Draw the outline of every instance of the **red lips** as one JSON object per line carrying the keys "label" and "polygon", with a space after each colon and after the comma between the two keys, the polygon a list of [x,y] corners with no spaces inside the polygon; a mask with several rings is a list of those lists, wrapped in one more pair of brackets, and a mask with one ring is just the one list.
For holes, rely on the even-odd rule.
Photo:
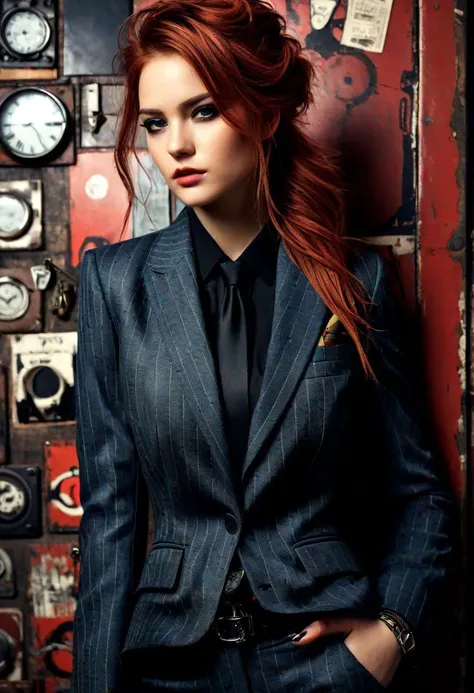
{"label": "red lips", "polygon": [[180,169],[176,169],[174,173],[173,174],[173,179],[186,175],[189,175],[197,173],[198,174],[204,173],[207,171],[186,167]]}

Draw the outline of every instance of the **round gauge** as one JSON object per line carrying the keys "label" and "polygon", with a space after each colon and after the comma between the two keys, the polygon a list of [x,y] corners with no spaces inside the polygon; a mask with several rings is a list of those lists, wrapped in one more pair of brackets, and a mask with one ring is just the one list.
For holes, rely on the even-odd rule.
{"label": "round gauge", "polygon": [[12,581],[13,577],[13,567],[11,559],[8,553],[4,549],[0,549],[0,579],[7,581]]}
{"label": "round gauge", "polygon": [[19,319],[27,312],[30,302],[29,293],[27,287],[17,280],[11,277],[0,277],[0,321],[11,321]]}
{"label": "round gauge", "polygon": [[69,113],[64,104],[53,94],[45,89],[34,87],[25,87],[12,92],[0,103],[0,140],[3,146],[12,157],[23,162],[38,162],[58,156],[64,149],[69,139],[70,131],[70,120]]}
{"label": "round gauge", "polygon": [[24,8],[26,9],[15,9],[11,10],[4,15],[1,22],[0,31],[1,37],[6,47],[13,55],[22,57],[27,56],[31,56],[40,52],[48,45],[51,37],[51,28],[45,16],[37,10]]}
{"label": "round gauge", "polygon": [[14,639],[3,629],[0,632],[0,675],[3,679],[12,673],[14,669],[17,649]]}
{"label": "round gauge", "polygon": [[32,211],[31,207],[25,199],[19,195],[8,192],[0,192],[0,239],[7,240],[15,239],[23,235],[28,229],[31,223],[32,217]]}
{"label": "round gauge", "polygon": [[2,521],[13,522],[17,521],[27,510],[27,495],[24,488],[14,481],[0,477],[0,517]]}

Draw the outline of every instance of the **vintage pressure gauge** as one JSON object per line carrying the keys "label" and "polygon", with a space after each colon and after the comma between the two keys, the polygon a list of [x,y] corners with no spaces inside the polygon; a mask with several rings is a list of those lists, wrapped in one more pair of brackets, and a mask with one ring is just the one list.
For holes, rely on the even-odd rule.
{"label": "vintage pressure gauge", "polygon": [[71,131],[71,122],[69,113],[62,101],[53,94],[45,89],[37,87],[26,87],[12,91],[0,104],[0,141],[7,152],[14,158],[22,162],[35,163],[41,163],[59,156],[64,150],[68,142]]}
{"label": "vintage pressure gauge", "polygon": [[23,57],[36,55],[46,48],[51,38],[51,28],[45,16],[40,11],[30,8],[17,8],[9,11],[3,16],[0,27],[0,34],[3,42],[8,51],[15,57]]}
{"label": "vintage pressure gauge", "polygon": [[16,521],[26,512],[28,499],[26,489],[21,487],[20,482],[13,479],[4,479],[0,478],[0,518],[2,522],[11,522]]}
{"label": "vintage pressure gauge", "polygon": [[[39,467],[15,468],[6,469],[0,466],[0,537],[21,537],[38,536],[41,532],[41,471]],[[2,680],[2,673],[0,669],[0,680]]]}
{"label": "vintage pressure gauge", "polygon": [[28,310],[30,302],[30,298],[28,290],[26,286],[15,278],[5,276],[0,278],[0,321],[11,321],[21,318]]}
{"label": "vintage pressure gauge", "polygon": [[21,195],[11,192],[0,192],[0,239],[8,241],[19,237],[25,234],[28,230],[31,224],[33,214],[31,206]]}

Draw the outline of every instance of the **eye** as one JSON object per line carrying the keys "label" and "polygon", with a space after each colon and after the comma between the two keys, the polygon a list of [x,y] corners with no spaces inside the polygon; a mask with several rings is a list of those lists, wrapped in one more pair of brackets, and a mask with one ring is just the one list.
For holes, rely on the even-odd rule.
{"label": "eye", "polygon": [[145,128],[149,134],[159,131],[161,129],[158,123],[162,122],[164,122],[157,118],[150,118],[146,120],[145,120],[140,126]]}
{"label": "eye", "polygon": [[205,104],[194,111],[193,115],[204,110],[208,109],[210,110],[210,114],[206,116],[202,116],[204,120],[209,120],[215,115],[217,115],[217,108],[212,104]]}
{"label": "eye", "polygon": [[[149,134],[153,134],[162,130],[166,121],[156,117],[147,119],[139,125],[145,128]],[[202,121],[210,120],[218,114],[217,108],[212,104],[206,104],[197,108],[192,114],[192,118],[197,114],[201,113],[201,119]],[[207,115],[202,113],[207,111]]]}

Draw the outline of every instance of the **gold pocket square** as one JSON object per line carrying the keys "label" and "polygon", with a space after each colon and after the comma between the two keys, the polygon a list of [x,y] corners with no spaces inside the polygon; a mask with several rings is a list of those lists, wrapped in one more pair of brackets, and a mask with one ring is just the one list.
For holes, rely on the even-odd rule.
{"label": "gold pocket square", "polygon": [[334,345],[347,340],[348,334],[338,317],[334,314],[333,314],[327,324],[318,342],[318,346],[325,346]]}

